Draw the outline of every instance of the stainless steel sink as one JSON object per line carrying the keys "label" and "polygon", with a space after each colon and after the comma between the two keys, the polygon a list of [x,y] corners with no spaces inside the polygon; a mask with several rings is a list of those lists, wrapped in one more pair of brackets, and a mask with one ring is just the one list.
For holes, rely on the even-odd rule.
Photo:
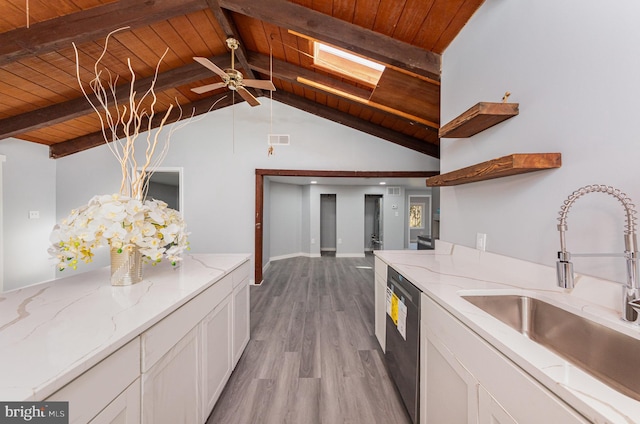
{"label": "stainless steel sink", "polygon": [[515,295],[470,295],[463,298],[537,343],[551,350],[618,391],[636,400],[640,400],[640,341],[631,337],[535,298]]}

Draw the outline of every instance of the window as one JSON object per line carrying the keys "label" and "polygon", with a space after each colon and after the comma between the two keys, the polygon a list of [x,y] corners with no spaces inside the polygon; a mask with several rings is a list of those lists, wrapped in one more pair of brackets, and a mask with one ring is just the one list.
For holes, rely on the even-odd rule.
{"label": "window", "polygon": [[314,64],[318,66],[356,80],[364,84],[372,86],[376,86],[385,68],[385,66],[344,50],[329,46],[316,41],[314,43]]}
{"label": "window", "polygon": [[409,212],[410,228],[413,229],[421,229],[425,228],[424,218],[424,214],[425,204],[423,203],[411,203]]}

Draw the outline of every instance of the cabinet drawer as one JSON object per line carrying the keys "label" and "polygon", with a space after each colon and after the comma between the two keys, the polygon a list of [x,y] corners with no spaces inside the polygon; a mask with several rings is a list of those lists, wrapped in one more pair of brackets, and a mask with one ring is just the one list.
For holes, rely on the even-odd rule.
{"label": "cabinet drawer", "polygon": [[208,288],[202,293],[153,326],[141,335],[142,351],[142,372],[146,372],[204,318],[211,311],[232,292],[232,275],[227,275]]}
{"label": "cabinet drawer", "polygon": [[235,288],[246,280],[248,280],[250,276],[250,263],[247,261],[231,273],[233,281],[233,287]]}
{"label": "cabinet drawer", "polygon": [[136,338],[127,344],[52,395],[46,400],[53,401],[69,401],[69,423],[87,423],[123,392],[133,382],[137,379],[140,373],[140,339]]}

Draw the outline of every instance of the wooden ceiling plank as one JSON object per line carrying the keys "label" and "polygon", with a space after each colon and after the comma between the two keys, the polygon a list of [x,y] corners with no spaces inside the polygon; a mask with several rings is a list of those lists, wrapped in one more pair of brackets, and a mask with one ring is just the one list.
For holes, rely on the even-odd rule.
{"label": "wooden ceiling plank", "polygon": [[441,63],[441,56],[392,38],[300,6],[284,0],[264,0],[257,2],[250,0],[217,0],[221,7],[265,21],[270,22],[281,27],[290,29],[380,62],[385,63],[417,73],[438,80],[440,79]]}
{"label": "wooden ceiling plank", "polygon": [[[19,27],[20,24],[26,26],[26,12],[13,4],[9,3],[3,7],[2,12],[0,15],[0,33],[9,31]],[[21,1],[23,7],[25,3]]]}
{"label": "wooden ceiling plank", "polygon": [[223,53],[221,46],[221,40],[216,31],[215,27],[209,19],[209,15],[213,15],[210,10],[204,10],[202,11],[188,15],[189,22],[198,33],[204,44],[205,44],[207,53],[198,53],[198,56],[202,56],[206,57],[213,56]]}
{"label": "wooden ceiling plank", "polygon": [[[85,98],[81,97],[64,103],[43,108],[15,116],[11,118],[0,120],[0,139],[16,135],[54,123],[62,122],[85,114],[94,113],[90,105]],[[156,82],[156,91],[161,92],[175,86],[185,85],[211,76],[211,72],[194,62],[161,74],[160,73]],[[140,94],[149,87],[152,77],[138,79],[137,90]],[[230,58],[226,56],[209,58],[220,67],[228,67]],[[119,86],[117,91],[119,98],[127,98],[129,89],[128,85]]]}
{"label": "wooden ceiling plank", "polygon": [[356,2],[349,0],[334,0],[332,10],[332,16],[334,17],[353,24],[355,14]]}
{"label": "wooden ceiling plank", "polygon": [[395,29],[395,26],[402,13],[406,0],[381,0],[375,16],[375,21],[372,30],[379,33],[384,34],[391,37]]}
{"label": "wooden ceiling plank", "polygon": [[[50,146],[50,157],[55,159],[105,144],[102,132],[90,134]],[[197,116],[201,114],[206,113],[212,110],[212,106],[218,98],[223,99],[214,107],[217,109],[232,105],[231,97],[226,94],[215,98],[211,97],[195,102],[183,106],[186,115],[190,115],[193,110],[193,116]],[[167,122],[174,122],[177,118],[179,111],[174,110]],[[159,126],[161,117],[157,116],[152,123],[152,128],[156,128]]]}
{"label": "wooden ceiling plank", "polygon": [[435,0],[407,0],[404,8],[397,22],[393,33],[393,37],[408,43],[412,43],[418,30],[422,27],[424,22],[429,14]]}
{"label": "wooden ceiling plank", "polygon": [[355,11],[352,23],[361,27],[369,29],[373,29],[380,3],[381,0],[358,0]]}
{"label": "wooden ceiling plank", "polygon": [[451,21],[465,0],[435,0],[431,9],[425,20],[424,24],[417,30],[412,43],[418,45],[431,49],[434,44],[440,37],[443,31],[450,25]]}
{"label": "wooden ceiling plank", "polygon": [[454,38],[484,2],[486,0],[466,0],[462,5],[451,22],[449,23],[448,27],[444,30],[431,48],[434,52],[442,53],[449,45]]}
{"label": "wooden ceiling plank", "polygon": [[[213,54],[208,45],[202,37],[199,29],[196,29],[189,18],[188,14],[183,16],[178,16],[169,20],[169,22],[174,29],[175,32],[182,38],[184,42],[192,52],[194,56],[201,56],[205,57],[212,56]],[[197,13],[203,13],[202,11]]]}
{"label": "wooden ceiling plank", "polygon": [[202,0],[156,0],[151,2],[146,0],[128,0],[113,3],[93,8],[54,19],[36,23],[28,28],[20,28],[0,34],[0,66],[22,58],[66,48],[74,41],[78,44],[105,37],[108,32],[125,26],[138,27],[179,15],[203,9]]}
{"label": "wooden ceiling plank", "polygon": [[23,91],[27,91],[47,101],[54,102],[61,102],[69,100],[76,96],[72,89],[70,94],[69,87],[60,83],[57,79],[42,73],[20,62],[15,62],[5,66],[2,70],[1,74],[4,82],[14,86]]}
{"label": "wooden ceiling plank", "polygon": [[404,136],[394,131],[379,126],[373,125],[369,122],[352,116],[343,114],[332,108],[320,105],[291,94],[277,91],[273,93],[275,99],[281,102],[321,117],[364,132],[386,140],[399,145],[433,157],[439,157],[439,148],[430,143]]}

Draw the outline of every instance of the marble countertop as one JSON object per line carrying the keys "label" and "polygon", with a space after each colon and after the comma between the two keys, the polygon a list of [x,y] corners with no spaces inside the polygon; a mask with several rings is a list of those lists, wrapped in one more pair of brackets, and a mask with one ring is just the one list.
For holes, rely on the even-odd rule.
{"label": "marble countertop", "polygon": [[[436,250],[402,251],[375,251],[376,256],[402,274],[421,290],[546,387],[590,420],[599,423],[640,423],[640,402],[621,394],[547,349],[530,340],[493,317],[463,299],[460,295],[485,294],[516,294],[536,297],[580,315],[640,340],[640,327],[620,321],[621,289],[619,284],[585,276],[576,276],[576,286],[571,292],[557,287],[555,268],[545,266],[460,246],[439,242]],[[634,368],[640,366],[640,357],[637,364],[628,364]]]}
{"label": "marble countertop", "polygon": [[0,401],[43,400],[216,282],[250,258],[248,254],[196,254],[187,256],[174,268],[166,260],[154,266],[144,264],[143,281],[132,286],[118,287],[111,286],[109,268],[83,273],[69,273],[67,277],[22,288],[0,294]]}

